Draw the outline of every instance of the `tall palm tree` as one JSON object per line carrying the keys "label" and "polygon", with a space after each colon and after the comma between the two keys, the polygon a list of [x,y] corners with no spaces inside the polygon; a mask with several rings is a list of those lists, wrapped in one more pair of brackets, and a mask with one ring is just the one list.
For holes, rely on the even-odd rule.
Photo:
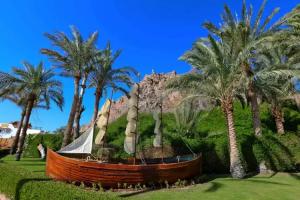
{"label": "tall palm tree", "polygon": [[93,70],[90,77],[90,83],[89,87],[95,88],[95,97],[94,110],[92,119],[91,124],[95,121],[97,117],[99,108],[99,103],[103,93],[105,91],[109,88],[113,89],[115,91],[120,91],[127,94],[126,87],[130,87],[133,83],[131,78],[131,74],[137,74],[137,72],[134,68],[130,67],[123,67],[115,69],[114,70],[113,65],[118,57],[120,56],[122,50],[118,50],[113,54],[110,43],[108,42],[105,49],[99,52],[99,54],[94,58],[93,65]]}
{"label": "tall palm tree", "polygon": [[[5,89],[0,92],[0,99],[3,100],[8,100],[20,107],[22,111],[21,110],[21,115],[20,120],[18,124],[17,131],[10,150],[10,154],[14,154],[16,151],[17,146],[19,141],[21,131],[25,116],[26,112],[27,104],[27,94],[22,93],[22,91],[18,91],[20,90],[11,86],[7,89]],[[49,109],[48,105],[44,105],[45,102],[41,99],[38,99],[35,103],[34,108],[38,108]]]}
{"label": "tall palm tree", "polygon": [[10,88],[5,89],[0,92],[0,99],[3,100],[8,100],[20,107],[22,111],[21,110],[21,115],[16,134],[14,139],[10,150],[10,154],[14,154],[16,150],[20,135],[23,122],[25,117],[26,109],[27,105],[26,96],[24,96],[20,95],[20,93],[15,91],[15,89],[10,87]]}
{"label": "tall palm tree", "polygon": [[252,6],[250,5],[249,9],[247,8],[245,0],[244,0],[243,4],[240,18],[235,17],[227,5],[225,5],[224,10],[222,17],[223,21],[221,27],[218,27],[213,24],[214,23],[208,22],[203,25],[208,29],[210,33],[215,35],[223,40],[226,40],[234,42],[239,41],[237,46],[236,46],[231,50],[238,52],[236,59],[236,62],[239,63],[245,74],[247,78],[247,94],[251,107],[254,131],[255,135],[260,136],[262,131],[261,130],[261,124],[257,92],[255,88],[255,74],[253,73],[252,62],[255,58],[255,53],[258,49],[262,47],[265,41],[271,40],[275,32],[280,30],[279,27],[283,24],[286,19],[285,16],[272,25],[270,23],[275,15],[279,12],[279,8],[275,8],[264,20],[262,18],[264,13],[265,7],[267,0],[264,0],[259,9],[256,18],[253,14]]}
{"label": "tall palm tree", "polygon": [[79,94],[78,102],[77,104],[77,108],[74,119],[74,131],[73,138],[75,139],[79,137],[80,133],[80,123],[81,115],[84,110],[84,106],[82,105],[83,99],[88,82],[88,80],[90,76],[93,69],[93,58],[97,56],[98,52],[95,48],[94,51],[91,52],[90,62],[88,62],[86,66],[83,69],[82,75],[81,88]]}
{"label": "tall palm tree", "polygon": [[284,122],[284,114],[283,110],[284,102],[289,99],[294,94],[294,87],[291,81],[292,80],[281,79],[279,82],[277,78],[277,85],[273,86],[268,83],[266,83],[265,90],[263,94],[264,99],[271,105],[271,113],[274,118],[277,131],[278,134],[283,134],[285,133]]}
{"label": "tall palm tree", "polygon": [[201,39],[196,42],[191,50],[186,52],[181,58],[183,60],[189,63],[193,67],[200,71],[182,76],[171,81],[167,84],[167,88],[172,88],[178,90],[184,90],[185,92],[189,91],[194,96],[205,96],[215,101],[220,104],[226,119],[229,139],[230,165],[230,171],[233,178],[242,178],[246,175],[244,170],[239,152],[234,123],[233,109],[233,100],[236,98],[241,98],[240,91],[240,84],[244,81],[243,72],[239,66],[235,64],[236,55],[231,50],[231,45],[222,41],[216,41],[210,34],[207,39]]}
{"label": "tall palm tree", "polygon": [[7,86],[7,80],[9,80],[11,87],[18,88],[19,91],[27,94],[27,103],[24,121],[22,126],[21,135],[18,144],[18,148],[16,154],[16,160],[20,160],[23,149],[25,139],[27,130],[29,123],[32,110],[34,106],[39,99],[43,99],[46,105],[49,109],[50,101],[55,102],[61,110],[64,102],[62,94],[63,94],[61,82],[52,79],[55,75],[53,69],[45,70],[41,61],[36,67],[27,62],[24,62],[24,69],[17,68],[13,68],[13,75],[5,74],[5,78],[0,81],[0,89],[5,89]]}
{"label": "tall palm tree", "polygon": [[259,50],[257,53],[258,55],[255,61],[255,66],[253,69],[256,78],[255,81],[255,86],[258,92],[265,100],[271,104],[271,112],[275,120],[278,134],[284,134],[284,118],[282,108],[284,102],[295,93],[294,79],[300,77],[300,66],[299,68],[300,60],[300,44],[286,46],[285,44],[281,44],[277,47],[272,44],[268,48]]}
{"label": "tall palm tree", "polygon": [[[51,41],[54,46],[59,48],[59,51],[54,50],[45,48],[41,49],[41,53],[48,55],[51,60],[55,63],[55,65],[63,70],[62,75],[74,78],[74,93],[72,105],[64,135],[62,146],[63,147],[70,143],[74,120],[76,114],[77,108],[81,109],[81,102],[79,102],[79,96],[80,82],[84,73],[85,68],[89,63],[94,54],[95,43],[96,43],[98,36],[98,32],[92,33],[86,41],[83,38],[78,29],[72,26],[71,28],[72,36],[68,37],[65,33],[61,32],[57,32],[53,34],[45,33],[46,37]],[[85,83],[86,82],[82,81],[82,88],[85,88]]]}

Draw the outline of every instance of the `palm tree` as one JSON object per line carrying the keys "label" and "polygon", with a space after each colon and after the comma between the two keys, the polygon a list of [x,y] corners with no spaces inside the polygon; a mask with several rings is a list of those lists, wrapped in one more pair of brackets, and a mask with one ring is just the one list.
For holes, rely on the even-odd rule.
{"label": "palm tree", "polygon": [[90,83],[89,87],[95,88],[95,96],[94,111],[91,123],[95,122],[98,114],[99,107],[99,103],[103,93],[109,88],[111,88],[115,91],[120,91],[127,94],[125,87],[130,87],[133,83],[133,82],[130,76],[132,73],[136,75],[137,73],[135,69],[131,67],[123,67],[115,69],[113,68],[113,64],[120,55],[122,50],[118,50],[113,54],[110,43],[108,42],[105,49],[99,52],[99,54],[94,58],[93,65],[93,70],[90,77]]}
{"label": "palm tree", "polygon": [[96,49],[95,50],[91,52],[91,59],[84,68],[83,71],[82,76],[81,87],[78,100],[77,108],[74,119],[74,131],[73,138],[75,139],[79,137],[80,133],[80,121],[82,113],[84,110],[85,109],[83,105],[82,106],[83,99],[85,92],[88,80],[91,72],[92,72],[93,68],[93,63],[92,61],[95,56],[97,56],[98,52]]}
{"label": "palm tree", "polygon": [[298,67],[300,63],[299,55],[300,53],[299,49],[300,45],[292,45],[288,46],[281,44],[276,48],[272,43],[269,48],[263,49],[257,53],[258,55],[255,61],[255,66],[253,69],[255,76],[255,86],[258,92],[263,98],[265,100],[271,104],[271,112],[275,120],[278,134],[284,134],[284,117],[282,109],[284,102],[290,97],[295,94],[294,79],[300,76],[300,68]]}
{"label": "palm tree", "polygon": [[[53,34],[45,33],[46,37],[51,41],[54,46],[59,48],[62,52],[45,48],[41,49],[41,53],[48,55],[55,65],[63,69],[62,75],[74,78],[74,93],[72,105],[64,135],[62,146],[63,147],[71,142],[71,137],[73,126],[74,121],[77,109],[81,109],[81,102],[79,102],[79,95],[80,81],[82,78],[85,69],[88,65],[90,61],[94,54],[95,43],[96,43],[98,36],[98,32],[94,32],[85,42],[82,37],[77,28],[71,26],[72,37],[69,38],[65,33],[61,32],[57,32]],[[86,87],[83,79],[82,84],[82,88]]]}
{"label": "palm tree", "polygon": [[233,42],[239,41],[237,46],[231,49],[237,52],[236,62],[239,63],[245,74],[247,78],[247,96],[251,106],[253,125],[255,135],[260,136],[262,131],[261,130],[261,124],[258,100],[257,93],[255,86],[255,82],[256,78],[254,72],[253,74],[252,62],[255,58],[255,52],[264,45],[265,42],[273,39],[275,32],[280,30],[279,28],[286,20],[285,16],[272,25],[270,23],[275,15],[279,12],[279,8],[275,8],[263,21],[262,18],[267,0],[264,0],[255,18],[253,15],[252,5],[248,10],[247,8],[245,0],[244,0],[241,13],[241,18],[235,18],[231,11],[227,5],[225,5],[224,10],[222,17],[223,23],[220,28],[216,26],[210,22],[205,23],[204,26],[208,29],[210,33],[215,35],[223,40],[228,40],[228,43]]}
{"label": "palm tree", "polygon": [[178,90],[189,91],[192,96],[205,96],[219,103],[226,118],[229,139],[230,165],[230,171],[233,178],[243,178],[245,174],[238,148],[234,123],[233,109],[233,100],[236,98],[241,98],[240,91],[240,84],[244,81],[242,68],[235,64],[236,55],[231,50],[231,45],[228,44],[222,41],[216,41],[210,34],[207,39],[201,39],[196,42],[191,50],[186,52],[181,58],[183,60],[189,63],[193,67],[199,70],[199,71],[176,78],[167,84],[167,88],[172,88]]}
{"label": "palm tree", "polygon": [[[13,75],[5,74],[5,77],[1,80],[0,78],[0,89],[4,89],[7,88],[7,81],[8,79],[11,87],[18,88],[19,91],[27,94],[27,103],[24,121],[23,122],[21,134],[18,144],[18,148],[16,154],[16,160],[20,160],[26,135],[27,130],[29,123],[32,110],[35,104],[42,98],[46,105],[49,109],[50,101],[54,101],[62,110],[63,102],[64,102],[62,94],[62,83],[52,78],[55,76],[53,69],[45,70],[41,61],[36,67],[27,62],[24,62],[25,69],[13,68]],[[2,77],[4,74],[2,73]]]}
{"label": "palm tree", "polygon": [[15,137],[12,144],[10,151],[10,154],[14,154],[16,150],[20,135],[22,126],[24,119],[27,105],[26,96],[23,96],[15,92],[13,88],[9,87],[11,88],[4,89],[4,90],[0,92],[0,96],[1,100],[8,100],[20,107],[22,111],[21,113],[21,117],[19,122]]}
{"label": "palm tree", "polygon": [[200,115],[200,112],[195,109],[195,104],[192,100],[190,101],[185,101],[183,102],[175,109],[174,114],[176,122],[176,131],[182,135],[185,136],[190,137],[195,135],[195,131],[197,122]]}
{"label": "palm tree", "polygon": [[[0,93],[0,98],[3,100],[8,100],[20,107],[22,110],[20,120],[18,124],[17,131],[10,150],[10,154],[14,154],[16,151],[17,146],[19,141],[21,131],[25,116],[26,112],[27,104],[27,94],[24,94],[17,88],[10,87],[10,88],[2,90]],[[45,103],[42,99],[38,99],[35,103],[34,108],[40,108],[49,109],[48,105],[43,105],[43,103]]]}

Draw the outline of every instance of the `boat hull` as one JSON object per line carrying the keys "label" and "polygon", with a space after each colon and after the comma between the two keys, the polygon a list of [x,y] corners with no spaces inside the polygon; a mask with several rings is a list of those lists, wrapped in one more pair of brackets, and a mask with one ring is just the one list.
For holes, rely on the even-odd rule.
{"label": "boat hull", "polygon": [[48,148],[47,156],[46,171],[46,175],[56,180],[72,182],[75,181],[89,183],[100,183],[104,187],[115,187],[119,184],[123,184],[125,183],[129,185],[155,183],[168,181],[168,183],[175,183],[178,179],[182,180],[191,178],[200,175],[202,171],[201,168],[201,155],[194,158],[194,159],[187,161],[172,163],[149,164],[145,165],[121,164],[100,163],[93,161],[86,161],[63,156],[49,149]]}

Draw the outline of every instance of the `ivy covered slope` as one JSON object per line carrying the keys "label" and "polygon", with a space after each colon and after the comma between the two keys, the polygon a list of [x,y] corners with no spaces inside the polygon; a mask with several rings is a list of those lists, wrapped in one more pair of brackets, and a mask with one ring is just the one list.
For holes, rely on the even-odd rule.
{"label": "ivy covered slope", "polygon": [[[287,133],[283,135],[277,135],[275,123],[270,113],[270,108],[265,104],[261,105],[261,116],[263,128],[263,136],[260,138],[255,137],[253,132],[250,108],[244,108],[239,104],[235,102],[234,114],[238,139],[244,163],[248,171],[255,171],[262,160],[265,160],[272,169],[280,171],[292,171],[296,169],[300,162],[300,113],[295,107],[285,108],[285,126]],[[204,157],[203,167],[205,172],[212,173],[229,173],[229,161],[227,133],[225,120],[223,114],[219,108],[215,108],[209,111],[201,112],[197,120],[195,132],[187,136],[184,136],[176,130],[175,116],[171,113],[166,113],[163,118],[164,132],[164,143],[166,147],[172,147],[174,154],[184,154],[191,153],[187,146],[190,146],[193,151],[197,153],[202,152]],[[127,157],[123,150],[124,133],[126,126],[126,116],[124,115],[109,125],[108,131],[108,141],[116,150],[115,157]],[[140,115],[139,131],[141,135],[140,143],[137,149],[146,151],[152,147],[152,142],[154,137],[153,133],[155,122],[151,114],[144,113]]]}

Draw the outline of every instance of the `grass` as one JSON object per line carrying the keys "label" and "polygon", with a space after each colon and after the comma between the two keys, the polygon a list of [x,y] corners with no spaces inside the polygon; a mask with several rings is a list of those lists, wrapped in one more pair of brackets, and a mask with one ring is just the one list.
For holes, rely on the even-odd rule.
{"label": "grass", "polygon": [[11,156],[8,156],[1,160],[0,165],[0,193],[4,193],[6,195],[10,198],[17,200],[32,200],[36,199],[43,200],[53,199],[58,200],[90,200],[99,199],[103,200],[110,199],[117,199],[116,195],[108,192],[98,192],[90,190],[83,189],[70,184],[67,184],[62,182],[58,182],[51,180],[45,176],[45,162],[37,159],[27,159],[25,158],[18,162],[12,160],[15,158]]}
{"label": "grass", "polygon": [[[300,198],[300,174],[279,173],[272,176],[265,176],[259,175],[243,180],[235,180],[226,176],[208,176],[204,178],[212,181],[183,188],[157,190],[134,195],[125,199],[155,199],[159,200],[170,199],[174,200],[187,199],[191,200],[196,199],[210,200],[211,199],[220,199],[224,200],[228,199],[233,200],[237,199],[275,200],[295,200]],[[47,178],[44,173],[45,167],[45,162],[38,159],[25,158],[18,162],[14,161],[14,157],[7,156],[0,161],[0,193],[3,193],[13,199],[37,199],[42,200],[46,199],[67,200],[80,199],[84,200],[95,199],[120,199],[117,193],[93,191],[90,189],[84,189],[65,183],[53,181]]]}
{"label": "grass", "polygon": [[38,158],[22,158],[22,161],[15,161],[15,157],[10,155],[5,157],[1,160],[6,164],[10,164],[8,165],[20,167],[29,171],[33,174],[39,176],[43,177],[42,176],[46,177],[45,174],[45,161]]}
{"label": "grass", "polygon": [[299,199],[300,195],[300,174],[292,174],[280,173],[271,177],[269,176],[256,176],[248,179],[242,180],[235,180],[231,178],[227,177],[223,178],[217,178],[211,181],[206,183],[179,189],[166,189],[145,193],[130,197],[130,199],[159,200],[171,199],[174,200],[180,199],[197,200],[203,199],[204,200],[241,200],[239,199],[248,200],[295,200]]}
{"label": "grass", "polygon": [[[251,120],[251,113],[248,107],[243,109],[239,104],[235,104],[235,123],[238,141],[240,145],[241,154],[246,162],[249,171],[255,170],[261,159],[268,159],[275,165],[277,170],[284,171],[293,170],[296,162],[300,167],[300,114],[297,110],[285,109],[285,122],[287,133],[279,137],[275,132],[274,121],[270,115],[268,106],[262,104],[261,111],[261,116],[264,136],[259,140],[253,136]],[[238,199],[287,200],[300,199],[300,174],[279,173],[273,176],[256,176],[243,180],[235,180],[228,177],[216,177],[208,176],[208,182],[184,188],[164,189],[132,195],[127,199],[170,199],[174,200],[185,199]],[[45,162],[35,158],[24,158],[17,163],[12,156],[7,156],[0,161],[0,193],[4,193],[12,199],[55,199],[59,200],[78,199],[120,199],[117,193],[95,191],[60,182],[52,181],[45,176]],[[198,121],[195,136],[183,138],[195,152],[203,152],[204,158],[203,168],[208,173],[229,173],[228,141],[224,116],[219,108],[215,108],[210,111],[202,112]],[[117,156],[124,157],[129,156],[123,150],[124,133],[126,126],[126,116],[122,116],[108,127],[108,142],[115,147]],[[186,146],[182,143],[182,138],[174,135],[175,120],[173,114],[164,114],[164,143],[188,153]],[[139,147],[146,149],[152,145],[154,124],[151,114],[143,113],[140,118],[139,130],[142,138]],[[42,139],[32,138],[32,148],[27,151],[36,151],[31,156],[38,155],[36,144],[40,143]],[[49,133],[47,141],[44,137],[43,142],[54,140]],[[50,147],[58,144],[54,144],[43,144]]]}

